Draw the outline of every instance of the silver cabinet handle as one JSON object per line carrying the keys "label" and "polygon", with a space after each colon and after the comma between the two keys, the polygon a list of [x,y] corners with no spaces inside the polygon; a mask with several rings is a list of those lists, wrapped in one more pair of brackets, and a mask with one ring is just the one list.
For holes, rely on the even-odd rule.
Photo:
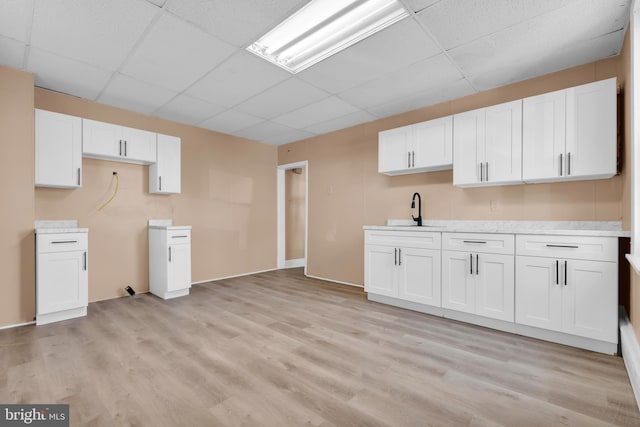
{"label": "silver cabinet handle", "polygon": [[567,154],[567,176],[570,176],[571,174],[571,154],[569,151]]}
{"label": "silver cabinet handle", "polygon": [[398,248],[398,264],[400,267],[401,263],[401,248]]}
{"label": "silver cabinet handle", "polygon": [[463,243],[478,244],[487,244],[487,242],[485,241],[478,241],[464,240]]}
{"label": "silver cabinet handle", "polygon": [[119,140],[119,155],[122,156],[122,140]]}
{"label": "silver cabinet handle", "polygon": [[127,142],[125,139],[124,144],[124,156],[127,157]]}
{"label": "silver cabinet handle", "polygon": [[409,152],[407,152],[408,156],[407,163],[407,167],[410,168],[411,166],[411,153]]}
{"label": "silver cabinet handle", "polygon": [[489,181],[488,168],[488,162],[486,162],[485,165],[485,182],[488,182]]}
{"label": "silver cabinet handle", "polygon": [[479,256],[480,255],[476,254],[476,275],[479,275]]}
{"label": "silver cabinet handle", "polygon": [[87,269],[87,254],[86,250],[83,254],[83,270],[86,271]]}
{"label": "silver cabinet handle", "polygon": [[76,240],[65,240],[63,241],[53,241],[50,243],[55,244],[65,244],[74,243],[78,243],[78,241]]}
{"label": "silver cabinet handle", "polygon": [[169,247],[169,262],[173,261],[172,260],[172,249],[170,245]]}
{"label": "silver cabinet handle", "polygon": [[565,248],[578,249],[579,247],[580,246],[570,245],[562,245],[550,244],[546,244],[547,247],[560,248]]}
{"label": "silver cabinet handle", "polygon": [[556,260],[556,285],[559,285],[559,260]]}
{"label": "silver cabinet handle", "polygon": [[162,185],[161,176],[159,176],[159,191],[162,191]]}
{"label": "silver cabinet handle", "polygon": [[563,174],[563,155],[561,152],[559,155],[559,175],[562,176]]}
{"label": "silver cabinet handle", "polygon": [[415,151],[412,151],[412,167],[415,167]]}
{"label": "silver cabinet handle", "polygon": [[480,182],[483,182],[484,177],[483,164],[481,161],[480,166]]}
{"label": "silver cabinet handle", "polygon": [[81,168],[77,168],[77,183],[79,187],[81,184]]}
{"label": "silver cabinet handle", "polygon": [[470,254],[470,274],[473,275],[473,256],[474,255]]}
{"label": "silver cabinet handle", "polygon": [[397,248],[394,248],[394,265],[397,265]]}
{"label": "silver cabinet handle", "polygon": [[189,236],[187,235],[174,235],[176,236],[171,236],[171,238],[186,238]]}
{"label": "silver cabinet handle", "polygon": [[564,263],[565,265],[564,274],[564,286],[567,286],[567,261],[565,259]]}

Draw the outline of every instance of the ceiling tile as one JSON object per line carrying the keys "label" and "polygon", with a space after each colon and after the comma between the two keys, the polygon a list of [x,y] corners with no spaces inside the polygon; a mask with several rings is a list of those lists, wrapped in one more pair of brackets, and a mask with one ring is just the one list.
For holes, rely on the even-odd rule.
{"label": "ceiling tile", "polygon": [[235,48],[205,33],[201,30],[166,13],[155,23],[135,50],[122,69],[122,73],[158,86],[177,91],[181,91],[193,83],[234,52]]}
{"label": "ceiling tile", "polygon": [[171,99],[176,96],[175,92],[146,83],[121,74],[116,74],[104,90],[98,99],[99,102],[118,107],[146,114],[148,114],[165,104]]}
{"label": "ceiling tile", "polygon": [[345,115],[323,122],[309,126],[304,130],[317,134],[322,134],[350,127],[359,124],[375,120],[378,118],[366,112],[362,111],[357,111],[357,112]]}
{"label": "ceiling tile", "polygon": [[116,70],[127,56],[156,14],[159,9],[148,2],[125,0],[37,0],[35,4],[31,42],[32,46],[105,69]]}
{"label": "ceiling tile", "polygon": [[204,0],[171,0],[167,6],[168,10],[178,16],[197,25],[209,33],[235,46],[244,48],[283,20],[292,12],[304,4],[309,0],[268,0],[254,1]]}
{"label": "ceiling tile", "polygon": [[419,92],[385,104],[369,108],[368,112],[378,117],[387,117],[416,109],[463,97],[475,93],[474,89],[466,79],[461,79],[456,82],[436,87],[423,92]]}
{"label": "ceiling tile", "polygon": [[40,87],[54,90],[75,96],[91,100],[95,100],[110,79],[112,72],[104,70],[32,47],[29,53],[25,69],[35,74],[35,84]]}
{"label": "ceiling tile", "polygon": [[298,77],[333,94],[338,93],[365,82],[433,56],[441,52],[432,40],[413,19],[406,19],[391,26],[329,58],[299,73]]}
{"label": "ceiling tile", "polygon": [[264,142],[274,145],[279,145],[313,136],[313,133],[291,128],[277,123],[266,121],[236,132],[236,135],[257,141]]}
{"label": "ceiling tile", "polygon": [[161,7],[165,5],[167,1],[168,0],[145,0],[159,7]]}
{"label": "ceiling tile", "polygon": [[[479,1],[457,0],[443,0],[418,14],[417,19],[426,25],[434,36],[444,48],[448,50],[501,30],[571,3],[581,3],[574,0],[487,0]],[[545,37],[544,33],[540,32],[540,36]]]}
{"label": "ceiling tile", "polygon": [[439,55],[420,62],[411,66],[392,73],[339,94],[342,99],[362,109],[366,109],[410,97],[417,92],[427,91],[456,82],[463,77],[445,55]]}
{"label": "ceiling tile", "polygon": [[418,12],[442,0],[405,0],[405,2],[410,9],[411,10],[415,12]]}
{"label": "ceiling tile", "polygon": [[0,0],[0,36],[4,36],[18,41],[29,42],[29,30],[33,14],[33,4],[34,0]]}
{"label": "ceiling tile", "polygon": [[357,108],[338,98],[334,97],[330,97],[320,101],[306,106],[286,114],[277,117],[272,121],[294,128],[306,128],[312,125],[340,117],[340,116],[357,112]]}
{"label": "ceiling tile", "polygon": [[288,72],[243,50],[238,52],[191,87],[186,92],[195,97],[219,105],[234,106],[286,79],[291,76]]}
{"label": "ceiling tile", "polygon": [[228,110],[201,123],[197,126],[220,132],[232,134],[237,131],[254,125],[264,121],[261,119],[236,110]]}
{"label": "ceiling tile", "polygon": [[153,115],[182,123],[194,125],[220,113],[226,109],[220,106],[211,104],[185,95],[179,95],[154,112]]}
{"label": "ceiling tile", "polygon": [[277,85],[270,88],[237,106],[237,109],[262,118],[270,119],[304,106],[320,100],[329,96],[329,94],[306,83],[294,77],[292,77]]}
{"label": "ceiling tile", "polygon": [[24,58],[26,45],[22,42],[0,36],[0,64],[12,67],[18,69],[22,69],[23,67]]}

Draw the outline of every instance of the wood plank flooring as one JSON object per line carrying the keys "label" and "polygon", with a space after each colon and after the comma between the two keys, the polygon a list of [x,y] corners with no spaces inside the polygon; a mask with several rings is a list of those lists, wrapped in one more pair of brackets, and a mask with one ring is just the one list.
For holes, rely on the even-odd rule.
{"label": "wood plank flooring", "polygon": [[190,296],[166,302],[149,294],[90,304],[88,317],[38,327],[32,326],[0,331],[0,403],[70,403],[71,426],[304,426],[556,426],[640,426],[640,418],[622,359],[508,334],[367,301],[362,289],[305,278],[300,269],[265,273],[194,286]]}

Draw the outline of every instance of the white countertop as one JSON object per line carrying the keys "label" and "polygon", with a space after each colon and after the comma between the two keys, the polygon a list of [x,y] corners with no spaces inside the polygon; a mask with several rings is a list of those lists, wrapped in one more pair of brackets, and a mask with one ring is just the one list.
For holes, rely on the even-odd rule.
{"label": "white countertop", "polygon": [[78,228],[77,220],[38,220],[34,222],[35,234],[45,234],[68,233],[88,233],[88,228]]}
{"label": "white countertop", "polygon": [[623,230],[621,222],[613,221],[474,221],[452,220],[425,220],[422,227],[414,226],[415,222],[411,220],[388,220],[387,225],[375,226],[364,226],[363,229],[370,230],[433,232],[457,232],[482,233],[529,234],[564,235],[598,236],[611,237],[630,237],[632,232]]}
{"label": "white countertop", "polygon": [[148,220],[148,227],[152,229],[178,230],[190,230],[193,228],[190,226],[174,226],[172,220]]}

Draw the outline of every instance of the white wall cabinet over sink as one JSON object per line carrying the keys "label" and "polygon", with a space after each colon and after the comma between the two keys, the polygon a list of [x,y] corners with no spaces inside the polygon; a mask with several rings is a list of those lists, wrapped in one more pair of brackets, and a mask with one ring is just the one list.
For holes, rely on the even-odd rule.
{"label": "white wall cabinet over sink", "polygon": [[379,173],[389,175],[397,175],[452,169],[452,149],[453,133],[452,116],[441,118],[380,132],[378,144],[379,151],[378,164]]}
{"label": "white wall cabinet over sink", "polygon": [[188,295],[191,284],[191,226],[154,225],[150,220],[149,229],[149,287],[152,294],[164,299],[169,299]]}
{"label": "white wall cabinet over sink", "polygon": [[181,192],[181,138],[161,134],[157,134],[157,161],[150,165],[149,174],[149,192],[153,194],[176,194]]}
{"label": "white wall cabinet over sink", "polygon": [[365,291],[369,293],[435,307],[441,307],[440,281],[441,277],[441,261],[440,248],[441,234],[434,232],[388,232],[369,230],[365,231]]}
{"label": "white wall cabinet over sink", "polygon": [[617,174],[617,146],[616,79],[612,78],[567,89],[523,99],[523,181],[532,183],[543,182],[609,178]]}
{"label": "white wall cabinet over sink", "polygon": [[83,119],[83,156],[105,160],[111,160],[142,164],[150,164],[156,162],[156,133],[151,132],[88,119]]}
{"label": "white wall cabinet over sink", "polygon": [[515,101],[453,115],[453,144],[454,148],[453,167],[453,182],[455,186],[466,187],[515,184],[522,183],[522,100]]}
{"label": "white wall cabinet over sink", "polygon": [[69,188],[77,188],[81,186],[82,168],[81,160],[82,154],[82,123],[81,118],[44,110],[35,109],[35,186],[40,187]]}
{"label": "white wall cabinet over sink", "polygon": [[443,308],[510,322],[514,321],[514,236],[510,234],[443,233],[442,256],[443,260],[442,283],[442,304]]}

